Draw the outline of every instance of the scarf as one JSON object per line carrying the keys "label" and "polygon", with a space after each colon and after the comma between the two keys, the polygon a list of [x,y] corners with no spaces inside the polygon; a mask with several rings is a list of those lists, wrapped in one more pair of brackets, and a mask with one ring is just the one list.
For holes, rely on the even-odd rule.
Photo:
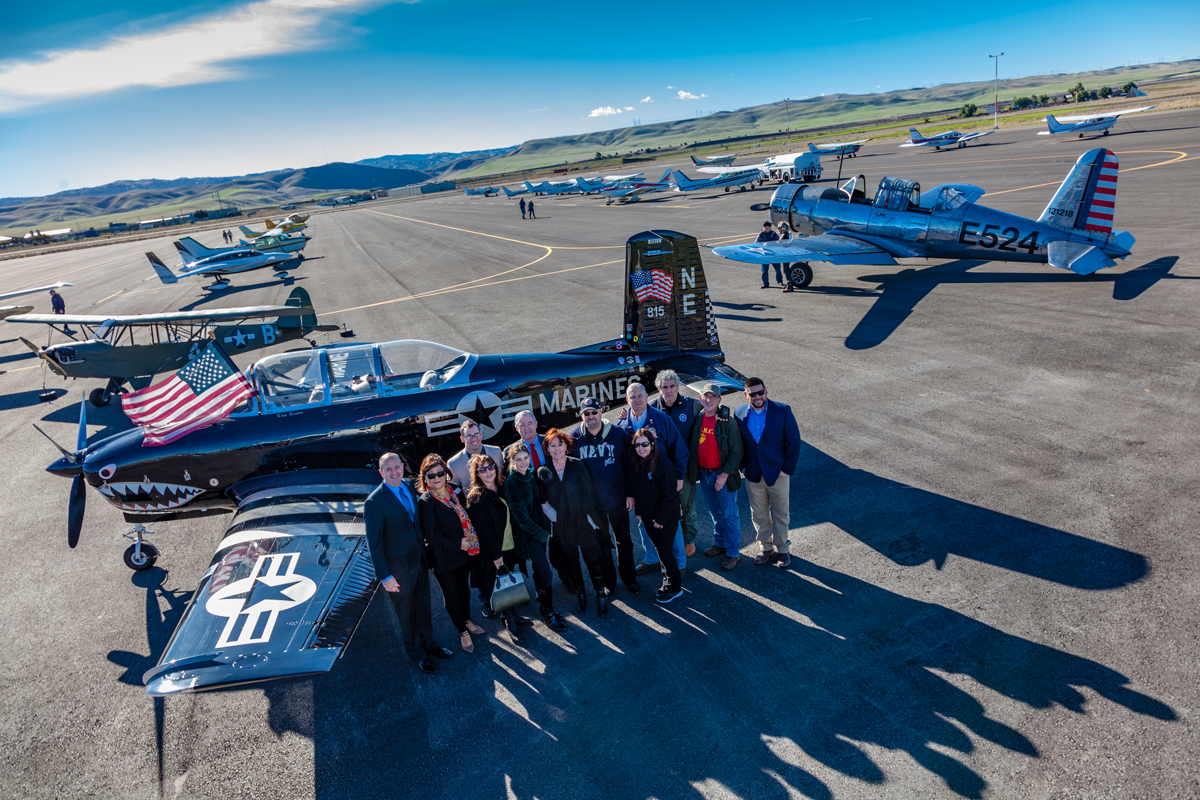
{"label": "scarf", "polygon": [[451,492],[449,500],[431,492],[433,497],[456,513],[459,518],[463,533],[468,542],[468,555],[479,555],[480,549],[478,537],[465,510],[459,502],[456,493]]}

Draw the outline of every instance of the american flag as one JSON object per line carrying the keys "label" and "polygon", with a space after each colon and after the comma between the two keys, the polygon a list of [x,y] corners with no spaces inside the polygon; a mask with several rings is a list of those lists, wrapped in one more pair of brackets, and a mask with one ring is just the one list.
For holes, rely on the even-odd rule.
{"label": "american flag", "polygon": [[122,407],[127,416],[144,430],[143,445],[150,446],[167,444],[191,432],[215,423],[225,418],[240,404],[255,393],[252,385],[237,369],[214,341],[168,380],[122,396]]}
{"label": "american flag", "polygon": [[637,298],[640,302],[646,302],[650,297],[667,303],[671,302],[672,296],[673,281],[671,275],[664,270],[654,269],[649,271],[641,270],[631,273],[630,279]]}

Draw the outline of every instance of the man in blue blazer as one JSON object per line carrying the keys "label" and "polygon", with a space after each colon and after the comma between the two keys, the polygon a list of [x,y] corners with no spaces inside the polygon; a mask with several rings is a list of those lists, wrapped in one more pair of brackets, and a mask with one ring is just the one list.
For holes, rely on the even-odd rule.
{"label": "man in blue blazer", "polygon": [[754,560],[755,565],[773,563],[783,568],[790,565],[788,532],[790,517],[790,476],[796,470],[800,449],[800,434],[794,414],[788,405],[768,400],[766,387],[760,378],[752,377],[745,381],[744,392],[748,402],[733,411],[742,435],[744,450],[742,473],[745,479],[754,527],[762,550]]}
{"label": "man in blue blazer", "polygon": [[375,572],[393,605],[399,621],[406,651],[422,672],[433,673],[438,669],[429,657],[450,658],[453,652],[435,643],[432,633],[430,588],[424,543],[418,525],[416,510],[417,494],[411,482],[404,479],[404,465],[397,453],[384,453],[379,460],[380,472],[384,482],[367,497],[364,508],[367,541]]}

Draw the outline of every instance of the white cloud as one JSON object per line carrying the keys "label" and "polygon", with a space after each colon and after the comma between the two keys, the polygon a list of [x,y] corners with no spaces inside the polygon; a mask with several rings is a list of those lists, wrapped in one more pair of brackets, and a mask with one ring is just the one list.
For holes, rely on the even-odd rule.
{"label": "white cloud", "polygon": [[671,90],[675,89],[675,87],[673,86],[667,86],[666,89]]}
{"label": "white cloud", "polygon": [[708,97],[703,93],[699,95],[692,94],[686,91],[680,90],[678,92],[677,99],[682,100],[695,100]]}
{"label": "white cloud", "polygon": [[641,103],[650,103],[654,102],[651,96],[648,96],[639,101]]}
{"label": "white cloud", "polygon": [[634,107],[613,108],[615,107],[605,107],[595,108],[589,113],[588,117],[597,117],[610,116],[620,114],[626,111],[632,111]]}
{"label": "white cloud", "polygon": [[379,4],[381,0],[260,0],[153,32],[113,38],[95,48],[46,52],[41,59],[12,63],[0,69],[0,112],[135,86],[161,88],[236,78],[241,73],[223,62],[312,49],[326,39],[330,19],[336,12]]}

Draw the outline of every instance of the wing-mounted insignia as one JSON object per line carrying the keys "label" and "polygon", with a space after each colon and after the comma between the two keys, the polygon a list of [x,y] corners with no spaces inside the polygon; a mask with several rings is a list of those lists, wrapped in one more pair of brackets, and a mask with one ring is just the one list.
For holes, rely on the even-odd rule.
{"label": "wing-mounted insignia", "polygon": [[254,480],[232,492],[239,505],[228,529],[157,666],[143,676],[149,694],[155,696],[217,688],[277,678],[328,672],[346,647],[377,585],[366,543],[362,507],[367,494],[379,483],[371,471],[307,471]]}

